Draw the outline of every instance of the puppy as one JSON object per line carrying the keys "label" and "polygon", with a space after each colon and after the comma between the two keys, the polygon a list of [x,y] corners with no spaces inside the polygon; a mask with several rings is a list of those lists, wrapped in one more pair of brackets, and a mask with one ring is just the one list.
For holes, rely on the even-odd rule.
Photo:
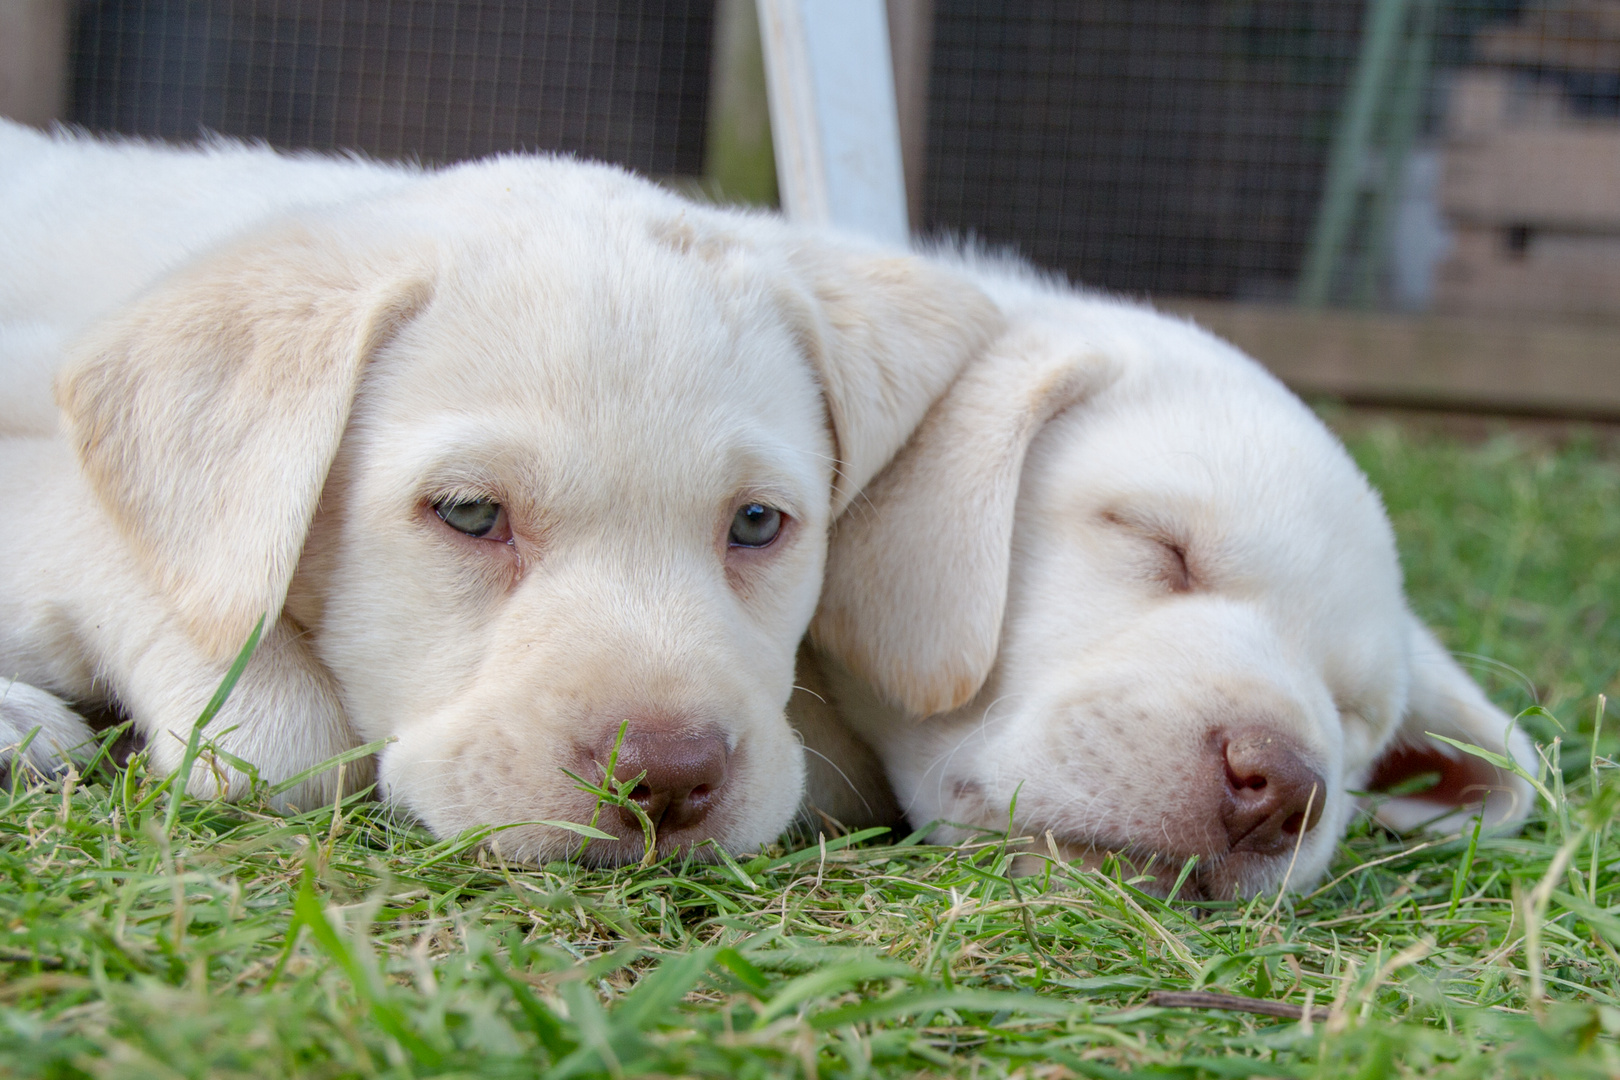
{"label": "puppy", "polygon": [[[959,275],[918,261],[801,235],[770,219],[697,208],[615,169],[544,158],[503,158],[420,176],[347,203],[252,224],[98,322],[77,342],[56,383],[64,433],[0,439],[0,487],[11,507],[51,506],[47,520],[13,512],[0,527],[0,672],[0,744],[32,738],[36,762],[47,764],[89,735],[72,707],[114,703],[132,716],[158,772],[179,769],[195,719],[261,615],[266,635],[208,736],[218,745],[187,777],[192,791],[240,797],[252,776],[286,782],[353,746],[388,739],[375,764],[382,793],[442,835],[497,824],[502,853],[529,862],[574,851],[580,837],[549,822],[590,822],[597,805],[563,770],[601,781],[625,721],[615,777],[644,776],[632,796],[655,826],[659,854],[712,841],[736,851],[773,839],[798,807],[804,755],[784,716],[795,654],[818,594],[829,522],[888,458],[999,319],[993,305]],[[639,817],[609,809],[585,858],[608,864],[642,855]],[[195,154],[188,197],[230,203],[233,187]],[[284,799],[305,808],[340,791],[338,774],[308,775]],[[17,279],[66,271],[9,262]],[[341,774],[347,789],[369,780],[363,761]]]}
{"label": "puppy", "polygon": [[[906,819],[943,841],[1007,825],[1036,838],[1035,849],[1094,864],[1107,852],[1121,853],[1167,888],[1189,858],[1198,862],[1183,895],[1222,897],[1311,884],[1323,874],[1356,803],[1353,792],[1433,771],[1440,780],[1426,792],[1381,801],[1377,814],[1394,827],[1454,827],[1482,803],[1487,824],[1521,819],[1532,798],[1524,781],[1432,738],[1430,732],[1534,763],[1531,747],[1406,608],[1392,533],[1377,496],[1325,425],[1257,364],[1196,326],[1129,304],[1064,288],[1009,262],[969,255],[964,261],[1005,313],[1009,328],[932,409],[909,444],[836,524],[826,584],[800,682],[821,696],[799,695],[793,710],[810,744],[838,765],[812,758],[812,800],[841,821],[865,822],[885,816],[884,771]],[[860,754],[864,740],[882,765]]]}

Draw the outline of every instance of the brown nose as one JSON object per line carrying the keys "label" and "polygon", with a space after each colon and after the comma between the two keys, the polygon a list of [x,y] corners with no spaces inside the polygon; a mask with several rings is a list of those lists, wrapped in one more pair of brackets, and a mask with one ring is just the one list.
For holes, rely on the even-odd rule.
{"label": "brown nose", "polygon": [[1308,764],[1302,752],[1289,740],[1266,728],[1249,728],[1230,733],[1223,750],[1226,792],[1222,816],[1232,850],[1274,855],[1294,848],[1302,833],[1315,827],[1322,817],[1327,791],[1326,781]]}
{"label": "brown nose", "polygon": [[[714,733],[649,729],[637,730],[632,726],[625,735],[614,771],[615,779],[624,782],[644,773],[628,797],[650,818],[660,836],[699,824],[718,801],[727,776],[729,752],[725,739]],[[625,828],[638,837],[642,828],[634,813],[622,807],[616,809]],[[613,750],[611,741],[597,753],[604,768]]]}

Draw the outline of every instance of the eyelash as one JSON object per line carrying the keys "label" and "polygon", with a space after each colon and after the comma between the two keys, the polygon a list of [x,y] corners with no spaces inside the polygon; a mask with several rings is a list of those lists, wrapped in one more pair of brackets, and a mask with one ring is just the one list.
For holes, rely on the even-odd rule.
{"label": "eyelash", "polygon": [[1160,581],[1172,592],[1181,593],[1193,591],[1198,584],[1190,566],[1185,545],[1145,531],[1136,523],[1112,511],[1106,511],[1100,516],[1109,524],[1123,529],[1139,538],[1154,544],[1166,561],[1155,576]]}
{"label": "eyelash", "polygon": [[1170,559],[1165,573],[1161,575],[1161,579],[1172,592],[1181,593],[1192,591],[1195,583],[1186,555],[1185,548],[1180,545],[1157,538],[1154,541]]}

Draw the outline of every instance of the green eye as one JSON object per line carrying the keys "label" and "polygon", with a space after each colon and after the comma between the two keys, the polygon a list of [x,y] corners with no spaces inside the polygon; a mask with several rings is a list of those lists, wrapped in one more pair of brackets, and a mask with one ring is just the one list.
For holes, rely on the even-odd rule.
{"label": "green eye", "polygon": [[782,513],[777,509],[756,503],[749,503],[737,510],[730,529],[729,541],[732,546],[759,548],[767,546],[779,535],[782,522]]}
{"label": "green eye", "polygon": [[464,534],[477,538],[492,538],[491,534],[502,521],[503,509],[500,504],[488,499],[480,499],[475,501],[457,502],[447,500],[435,503],[433,508],[439,517],[452,528]]}

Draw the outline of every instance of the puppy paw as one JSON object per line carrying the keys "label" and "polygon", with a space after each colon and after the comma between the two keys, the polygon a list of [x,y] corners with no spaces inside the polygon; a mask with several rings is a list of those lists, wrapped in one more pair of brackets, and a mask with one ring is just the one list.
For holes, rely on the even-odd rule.
{"label": "puppy paw", "polygon": [[44,690],[16,680],[0,678],[0,769],[9,769],[17,758],[19,749],[27,743],[20,760],[28,767],[46,775],[60,771],[73,762],[85,760],[93,750],[96,736],[84,720],[65,702]]}

